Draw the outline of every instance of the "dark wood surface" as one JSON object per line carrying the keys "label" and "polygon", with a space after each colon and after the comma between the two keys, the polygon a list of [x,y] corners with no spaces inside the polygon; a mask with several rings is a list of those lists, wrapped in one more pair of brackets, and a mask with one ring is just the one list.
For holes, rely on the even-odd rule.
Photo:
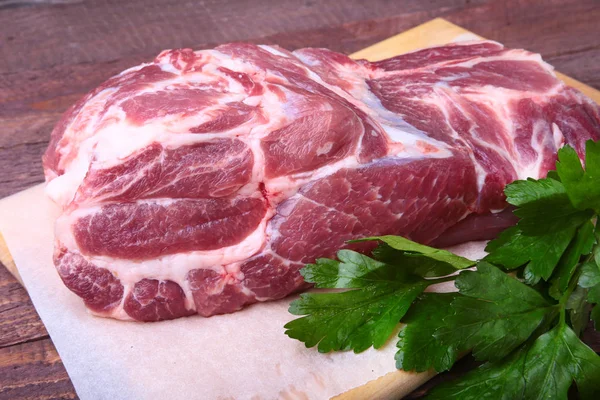
{"label": "dark wood surface", "polygon": [[[68,106],[102,81],[128,67],[153,58],[161,49],[179,47],[203,48],[230,41],[246,41],[278,44],[289,49],[312,46],[350,53],[436,17],[443,17],[474,32],[512,47],[522,47],[539,53],[560,71],[600,90],[600,0],[401,0],[334,0],[330,1],[314,0],[181,1],[177,0],[0,0],[0,198],[43,181],[40,157],[45,149],[52,126]],[[76,394],[58,355],[25,291],[4,267],[0,265],[0,399],[49,398],[75,398]],[[439,376],[415,392],[410,398],[420,398],[434,383],[459,375],[474,364],[466,357],[450,373]],[[600,348],[600,337],[587,330],[585,339],[597,352]]]}

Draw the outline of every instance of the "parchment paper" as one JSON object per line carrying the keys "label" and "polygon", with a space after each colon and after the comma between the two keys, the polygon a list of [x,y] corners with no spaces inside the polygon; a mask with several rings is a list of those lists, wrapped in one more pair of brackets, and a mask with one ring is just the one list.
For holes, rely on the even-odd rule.
{"label": "parchment paper", "polygon": [[[27,290],[61,357],[80,399],[253,399],[325,399],[361,385],[395,370],[393,355],[396,351],[394,338],[382,349],[356,354],[349,352],[322,354],[285,335],[283,325],[293,317],[286,311],[292,298],[254,305],[234,314],[204,318],[198,316],[156,323],[123,322],[95,317],[87,313],[81,299],[64,287],[52,263],[53,239],[53,222],[59,210],[43,193],[44,186],[40,185],[0,201],[0,230],[12,254]],[[454,250],[468,257],[478,258],[482,256],[483,242],[462,245]]]}

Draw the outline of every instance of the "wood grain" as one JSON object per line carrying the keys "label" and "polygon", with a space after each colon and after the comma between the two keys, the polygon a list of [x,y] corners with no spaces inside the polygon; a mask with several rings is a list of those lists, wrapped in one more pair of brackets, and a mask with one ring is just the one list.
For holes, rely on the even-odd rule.
{"label": "wood grain", "polygon": [[60,359],[50,339],[46,339],[24,343],[9,347],[0,348],[0,398],[7,399],[75,399],[77,396]]}
{"label": "wood grain", "polygon": [[[23,282],[18,271],[15,263],[3,237],[0,231],[0,262],[10,274],[12,274],[22,286]],[[2,282],[0,279],[0,283]]]}
{"label": "wood grain", "polygon": [[6,347],[15,344],[39,339],[47,337],[47,333],[25,290],[21,284],[12,277],[6,268],[0,268],[0,348]]}
{"label": "wood grain", "polygon": [[[112,75],[130,66],[152,58],[165,47],[205,47],[232,40],[279,44],[290,49],[312,46],[350,53],[439,16],[510,47],[523,47],[539,53],[560,71],[596,88],[600,88],[600,3],[596,0],[464,0],[458,1],[424,0],[393,1],[389,0],[351,1],[338,2],[319,0],[291,1],[224,1],[182,2],[175,0],[88,1],[78,0],[0,0],[0,172],[0,198],[43,181],[40,157],[46,146],[50,130],[63,111],[81,95]],[[0,369],[0,398],[76,398],[62,364],[56,361],[52,344],[25,293],[14,278],[3,269],[0,278],[0,346],[0,363],[12,362],[11,367],[23,375]],[[469,369],[469,365],[461,361],[447,374],[438,375],[409,398],[421,398],[432,384]],[[589,328],[584,336],[587,343],[597,345],[599,339]]]}

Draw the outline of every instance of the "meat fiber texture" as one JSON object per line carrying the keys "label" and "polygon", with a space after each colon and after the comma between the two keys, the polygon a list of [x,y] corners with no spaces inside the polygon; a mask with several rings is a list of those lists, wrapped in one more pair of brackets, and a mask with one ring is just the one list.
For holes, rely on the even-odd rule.
{"label": "meat fiber texture", "polygon": [[485,40],[431,48],[376,62],[358,61],[325,49],[302,49],[292,52],[273,46],[230,44],[199,52],[186,49],[163,51],[153,62],[128,69],[99,86],[68,110],[55,128],[44,161],[48,195],[63,208],[55,229],[55,265],[66,287],[81,297],[93,314],[126,320],[155,321],[197,314],[204,316],[233,312],[254,302],[278,299],[306,287],[298,269],[320,257],[330,257],[350,239],[390,233],[437,245],[490,238],[514,221],[503,196],[504,185],[518,179],[543,177],[555,162],[557,149],[568,142],[582,155],[586,139],[600,139],[600,109],[595,103],[561,82],[539,55],[522,50],[512,50]]}

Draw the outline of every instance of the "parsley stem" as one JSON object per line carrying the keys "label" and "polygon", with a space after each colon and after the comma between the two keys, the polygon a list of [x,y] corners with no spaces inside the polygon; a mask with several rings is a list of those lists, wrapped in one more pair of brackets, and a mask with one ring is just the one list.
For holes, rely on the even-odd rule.
{"label": "parsley stem", "polygon": [[580,267],[584,264],[588,262],[593,259],[593,250],[584,260],[584,261],[579,263],[570,281],[567,289],[564,293],[559,300],[560,312],[560,321],[561,325],[564,325],[566,316],[566,304],[570,296],[577,286],[581,272]]}
{"label": "parsley stem", "polygon": [[576,271],[571,278],[567,289],[560,299],[559,302],[561,306],[565,306],[568,299],[577,286],[578,281],[581,274],[581,270],[580,267],[587,262],[591,260],[591,254],[582,262],[577,266]]}
{"label": "parsley stem", "polygon": [[566,322],[566,310],[564,306],[561,306],[560,311],[560,320],[559,324],[562,326],[564,326]]}

